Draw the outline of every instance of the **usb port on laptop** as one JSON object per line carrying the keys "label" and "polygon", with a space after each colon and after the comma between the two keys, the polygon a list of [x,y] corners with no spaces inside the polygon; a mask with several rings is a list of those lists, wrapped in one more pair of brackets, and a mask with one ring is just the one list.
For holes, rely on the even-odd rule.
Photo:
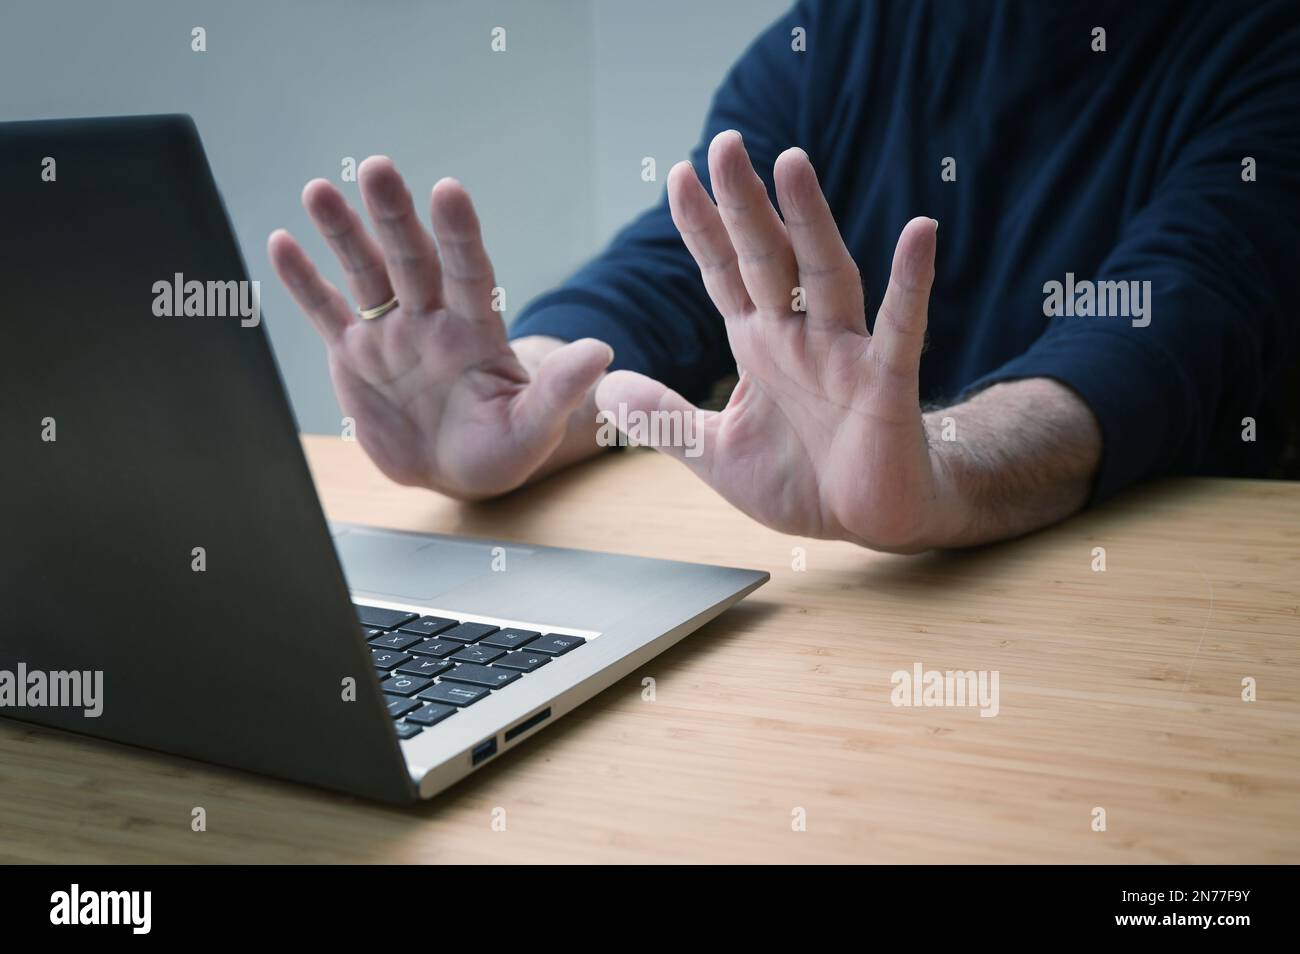
{"label": "usb port on laptop", "polygon": [[471,753],[472,760],[472,764],[476,765],[496,754],[497,750],[497,744],[496,737],[493,736],[474,747]]}

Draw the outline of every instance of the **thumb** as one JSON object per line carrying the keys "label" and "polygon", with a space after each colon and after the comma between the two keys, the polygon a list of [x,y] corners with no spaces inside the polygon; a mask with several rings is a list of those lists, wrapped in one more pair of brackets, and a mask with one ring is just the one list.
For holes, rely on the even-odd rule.
{"label": "thumb", "polygon": [[615,356],[609,345],[594,338],[583,338],[554,349],[543,358],[535,370],[532,383],[525,393],[529,414],[556,420],[566,417],[579,407],[586,395]]}
{"label": "thumb", "polygon": [[631,371],[616,371],[605,377],[597,387],[596,402],[605,420],[601,430],[616,428],[626,434],[629,442],[644,446],[651,446],[684,462],[701,476],[705,476],[705,426],[717,413],[699,410],[680,395],[654,379]]}

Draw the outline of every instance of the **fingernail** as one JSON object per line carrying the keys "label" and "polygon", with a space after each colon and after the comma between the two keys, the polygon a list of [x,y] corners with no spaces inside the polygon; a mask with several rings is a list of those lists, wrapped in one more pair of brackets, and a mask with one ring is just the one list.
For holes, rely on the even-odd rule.
{"label": "fingernail", "polygon": [[939,224],[937,219],[932,218],[929,220],[933,223],[936,234]]}

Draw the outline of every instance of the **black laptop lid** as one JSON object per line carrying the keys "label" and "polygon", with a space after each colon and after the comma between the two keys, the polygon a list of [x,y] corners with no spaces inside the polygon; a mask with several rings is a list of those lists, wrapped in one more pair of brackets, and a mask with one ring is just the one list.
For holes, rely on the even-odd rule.
{"label": "black laptop lid", "polygon": [[[191,120],[175,116],[0,124],[0,512],[0,714],[390,800],[415,794],[386,714],[297,437],[296,429],[253,297],[239,252]],[[5,696],[5,672],[12,691],[20,665],[28,672],[103,672],[102,715],[90,719],[79,707],[30,707],[32,682]]]}

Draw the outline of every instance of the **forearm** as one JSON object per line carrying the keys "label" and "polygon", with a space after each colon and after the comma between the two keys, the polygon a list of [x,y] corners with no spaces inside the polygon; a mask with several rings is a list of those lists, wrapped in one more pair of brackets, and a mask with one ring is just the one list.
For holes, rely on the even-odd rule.
{"label": "forearm", "polygon": [[946,548],[968,546],[1017,536],[1062,520],[1085,505],[1102,453],[1102,434],[1092,411],[1070,388],[1044,377],[995,384],[961,404],[924,414],[923,421],[942,502],[940,524],[932,533],[931,546]]}

